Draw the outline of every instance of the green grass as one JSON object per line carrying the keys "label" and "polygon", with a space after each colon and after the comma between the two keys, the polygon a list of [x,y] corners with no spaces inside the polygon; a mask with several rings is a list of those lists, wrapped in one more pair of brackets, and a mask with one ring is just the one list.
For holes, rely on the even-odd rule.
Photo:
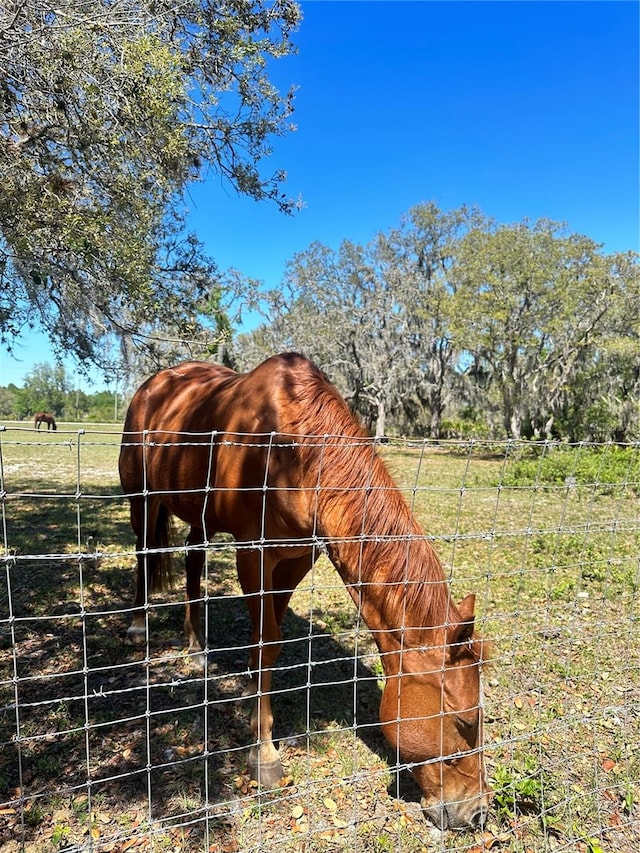
{"label": "green grass", "polygon": [[[117,852],[131,837],[157,850],[230,851],[261,849],[331,851],[479,850],[484,846],[516,853],[561,849],[589,853],[635,853],[640,845],[640,774],[639,521],[635,448],[621,455],[617,449],[540,451],[511,446],[386,447],[383,452],[400,487],[440,554],[457,598],[475,591],[479,629],[492,641],[493,661],[485,676],[487,763],[496,794],[489,824],[483,833],[434,834],[420,815],[412,782],[388,769],[390,756],[377,729],[380,665],[374,647],[334,569],[322,558],[294,596],[284,624],[285,643],[276,677],[274,709],[288,785],[274,792],[259,793],[246,776],[249,703],[241,701],[249,625],[235,575],[232,546],[223,538],[211,552],[208,611],[212,653],[207,684],[194,674],[175,640],[181,636],[183,584],[153,602],[150,649],[123,644],[134,581],[133,540],[117,477],[118,433],[104,428],[61,425],[59,432],[0,431],[4,487],[0,599],[0,841],[10,853],[23,850],[53,851],[88,841]],[[355,697],[353,654],[359,652]],[[14,701],[19,700],[19,743]],[[311,628],[313,667],[308,665]]]}

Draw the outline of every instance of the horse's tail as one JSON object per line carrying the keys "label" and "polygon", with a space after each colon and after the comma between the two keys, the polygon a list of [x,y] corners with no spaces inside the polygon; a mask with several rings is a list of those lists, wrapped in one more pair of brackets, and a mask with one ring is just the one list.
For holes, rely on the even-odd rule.
{"label": "horse's tail", "polygon": [[149,561],[150,576],[148,580],[150,592],[159,592],[172,586],[173,582],[171,544],[171,515],[165,505],[161,503],[158,510],[155,528],[155,547],[159,549],[156,560]]}

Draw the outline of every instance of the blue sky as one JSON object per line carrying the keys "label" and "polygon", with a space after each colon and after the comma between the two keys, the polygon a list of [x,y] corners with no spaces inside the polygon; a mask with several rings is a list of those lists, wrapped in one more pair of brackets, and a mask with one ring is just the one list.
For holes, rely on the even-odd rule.
{"label": "blue sky", "polygon": [[[189,193],[189,222],[222,268],[233,267],[273,288],[280,282],[287,260],[316,240],[336,247],[343,238],[364,242],[393,226],[412,205],[433,199],[444,209],[474,204],[501,223],[549,217],[604,244],[605,251],[639,250],[639,2],[435,2],[302,0],[304,19],[297,37],[298,55],[274,64],[272,78],[281,91],[296,84],[295,133],[274,142],[274,151],[264,170],[286,169],[288,194],[303,197],[305,209],[288,218],[269,205],[242,198],[213,175]],[[45,342],[35,337],[22,347],[19,364],[0,350],[0,384],[19,383],[35,363],[50,360]]]}

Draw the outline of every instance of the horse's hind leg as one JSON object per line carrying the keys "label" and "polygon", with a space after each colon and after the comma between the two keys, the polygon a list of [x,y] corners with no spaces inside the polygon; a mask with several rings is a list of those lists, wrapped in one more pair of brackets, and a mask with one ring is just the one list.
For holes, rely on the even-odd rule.
{"label": "horse's hind leg", "polygon": [[144,556],[138,553],[137,559],[136,591],[133,603],[133,612],[131,624],[128,627],[126,636],[127,642],[136,644],[143,643],[147,636],[145,605],[147,601],[146,589],[147,589],[146,579],[148,572],[148,565],[144,565],[147,561],[153,558],[149,555]]}
{"label": "horse's hind leg", "polygon": [[127,630],[127,642],[136,644],[143,643],[147,637],[147,617],[148,591],[157,572],[158,554],[149,553],[148,549],[152,549],[156,546],[150,532],[154,531],[159,510],[159,503],[148,497],[144,498],[131,497],[130,502],[130,514],[131,524],[136,537],[136,550],[137,568],[135,597],[132,605],[133,609],[133,614],[131,623]]}
{"label": "horse's hind leg", "polygon": [[204,647],[204,640],[201,628],[201,580],[205,557],[204,549],[200,547],[204,541],[204,533],[202,529],[192,527],[186,542],[187,546],[186,563],[186,595],[184,631],[188,641],[189,653],[195,653],[198,662],[204,665],[204,660],[201,654]]}

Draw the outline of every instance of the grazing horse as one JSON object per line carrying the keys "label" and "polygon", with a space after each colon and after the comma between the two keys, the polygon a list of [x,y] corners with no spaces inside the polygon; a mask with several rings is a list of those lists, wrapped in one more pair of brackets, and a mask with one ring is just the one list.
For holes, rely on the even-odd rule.
{"label": "grazing horse", "polygon": [[35,414],[34,421],[34,427],[39,430],[41,423],[47,424],[47,430],[57,430],[57,425],[54,417],[51,413],[42,411]]}
{"label": "grazing horse", "polygon": [[272,357],[249,373],[239,374],[224,366],[192,362],[161,371],[145,382],[132,398],[125,422],[119,464],[122,487],[130,501],[131,521],[137,540],[137,585],[129,639],[144,638],[147,587],[158,590],[167,576],[168,520],[173,514],[191,526],[187,540],[185,629],[191,652],[201,653],[200,586],[207,544],[217,531],[232,533],[239,544],[235,562],[252,623],[250,668],[257,701],[250,719],[255,740],[249,754],[250,772],[263,785],[276,785],[283,772],[272,738],[271,682],[273,669],[281,647],[281,624],[292,592],[312,567],[321,547],[326,549],[377,644],[386,677],[379,710],[383,734],[420,785],[425,814],[440,828],[462,828],[483,823],[489,800],[482,749],[481,641],[474,633],[474,595],[454,603],[440,561],[413,516],[375,448],[327,377],[304,357],[291,353]]}

